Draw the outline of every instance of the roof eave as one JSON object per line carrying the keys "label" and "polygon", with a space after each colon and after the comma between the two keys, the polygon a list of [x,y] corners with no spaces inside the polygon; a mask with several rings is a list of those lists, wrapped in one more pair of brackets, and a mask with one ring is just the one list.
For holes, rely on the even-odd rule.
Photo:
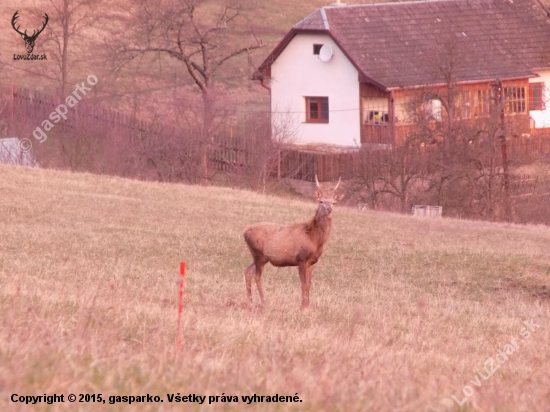
{"label": "roof eave", "polygon": [[[460,85],[464,85],[480,83],[485,83],[497,81],[497,80],[506,81],[522,80],[525,79],[538,77],[538,75],[534,74],[527,75],[522,76],[506,77],[502,77],[497,79],[496,77],[479,79],[474,80],[460,81],[455,82],[455,84]],[[391,86],[387,88],[387,91],[408,90],[418,89],[430,87],[439,87],[446,86],[447,83],[442,82],[440,83],[420,84],[416,85],[402,86]]]}

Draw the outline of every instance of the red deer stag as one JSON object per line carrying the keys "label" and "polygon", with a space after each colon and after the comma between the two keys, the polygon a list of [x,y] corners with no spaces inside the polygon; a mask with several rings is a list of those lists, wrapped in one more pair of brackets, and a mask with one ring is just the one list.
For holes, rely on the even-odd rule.
{"label": "red deer stag", "polygon": [[330,197],[324,196],[316,176],[315,177],[316,185],[315,196],[319,203],[316,213],[311,221],[287,226],[269,223],[261,223],[250,226],[244,231],[244,238],[253,257],[253,262],[245,271],[245,279],[247,295],[250,302],[252,301],[251,286],[253,276],[254,276],[262,305],[264,300],[261,280],[262,272],[265,264],[269,262],[275,267],[298,266],[302,292],[302,308],[309,307],[309,295],[313,266],[318,260],[329,237],[332,225],[332,207],[343,195],[334,195],[341,181],[339,180]]}

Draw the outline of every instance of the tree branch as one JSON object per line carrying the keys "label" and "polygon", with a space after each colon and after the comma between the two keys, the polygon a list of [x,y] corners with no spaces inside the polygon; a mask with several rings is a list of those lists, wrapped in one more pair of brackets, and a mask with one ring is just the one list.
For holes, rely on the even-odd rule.
{"label": "tree branch", "polygon": [[239,55],[249,51],[261,48],[265,46],[262,42],[259,44],[250,46],[239,49],[228,55],[224,57],[215,64],[212,70],[212,72],[214,72],[224,63],[228,60]]}

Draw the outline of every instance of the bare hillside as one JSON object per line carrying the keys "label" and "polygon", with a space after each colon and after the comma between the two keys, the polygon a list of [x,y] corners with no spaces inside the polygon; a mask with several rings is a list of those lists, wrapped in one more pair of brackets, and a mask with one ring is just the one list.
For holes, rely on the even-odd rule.
{"label": "bare hillside", "polygon": [[[296,269],[266,269],[263,286],[269,303],[262,309],[246,303],[243,272],[251,260],[241,235],[245,226],[258,221],[289,223],[311,219],[316,204],[227,189],[141,182],[109,177],[0,166],[0,405],[3,410],[111,410],[298,411],[547,411],[549,395],[550,284],[550,230],[546,227],[523,226],[454,220],[423,220],[406,216],[335,208],[332,235],[313,274],[310,309],[300,311],[300,287]],[[179,262],[187,261],[181,358],[175,359]],[[11,402],[11,396],[64,394],[64,404],[25,406]],[[143,396],[158,396],[159,402],[108,405],[117,396]],[[91,402],[67,403],[68,394],[101,394],[106,403]],[[206,396],[204,405],[169,402],[171,394]],[[267,402],[265,396],[290,396],[283,402]],[[242,396],[264,396],[248,405]],[[222,396],[239,397],[231,403],[223,402]],[[460,408],[451,396],[465,402]]]}

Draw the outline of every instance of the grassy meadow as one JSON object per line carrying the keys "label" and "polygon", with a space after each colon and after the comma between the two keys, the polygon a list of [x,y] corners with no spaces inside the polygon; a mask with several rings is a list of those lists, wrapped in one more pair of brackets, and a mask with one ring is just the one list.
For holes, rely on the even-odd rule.
{"label": "grassy meadow", "polygon": [[[0,166],[0,409],[28,411],[58,410],[319,411],[548,411],[550,407],[550,281],[550,228],[447,219],[434,220],[336,207],[332,235],[313,273],[310,309],[300,310],[300,286],[296,268],[267,268],[262,279],[268,303],[262,310],[254,284],[252,307],[246,303],[243,270],[252,262],[241,234],[246,225],[260,221],[291,223],[313,217],[315,202],[268,196],[225,188],[143,182],[103,176]],[[101,394],[107,403],[67,403],[26,405],[9,401],[12,395]],[[183,317],[182,352],[176,360],[178,275],[180,261],[187,261]],[[486,380],[477,376],[513,338],[520,344],[507,360]],[[241,395],[299,395],[298,403],[242,403]],[[145,395],[159,396],[163,403],[108,404],[108,396]],[[204,404],[168,402],[167,394],[207,396]],[[208,402],[208,396],[239,396],[239,402]],[[526,338],[520,332],[530,320],[540,326]],[[450,396],[467,401],[460,407]]]}

